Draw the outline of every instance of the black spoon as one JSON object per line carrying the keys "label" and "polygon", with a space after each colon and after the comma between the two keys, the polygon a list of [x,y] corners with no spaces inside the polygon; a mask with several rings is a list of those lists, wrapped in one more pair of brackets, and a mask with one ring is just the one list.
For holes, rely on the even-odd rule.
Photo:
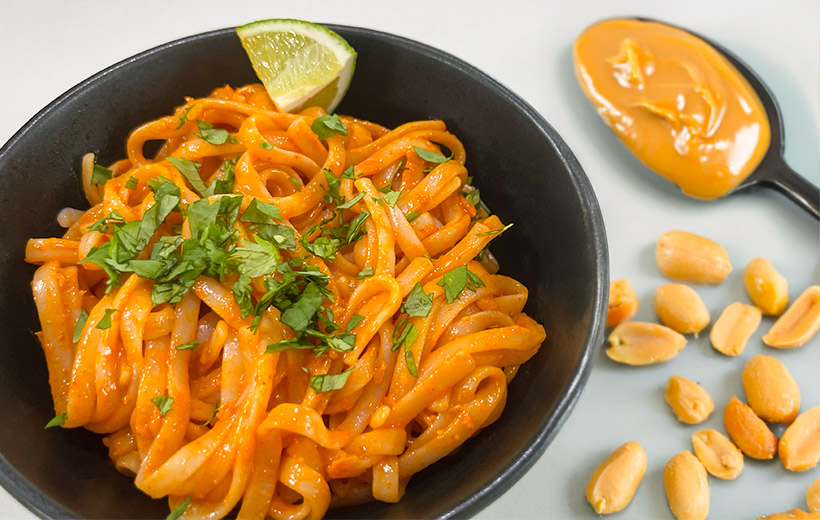
{"label": "black spoon", "polygon": [[754,187],[760,186],[775,190],[783,194],[798,206],[820,221],[820,189],[789,167],[784,158],[785,143],[782,116],[779,106],[773,94],[756,73],[740,59],[725,48],[711,40],[693,31],[665,22],[647,18],[634,17],[638,20],[663,24],[689,33],[709,44],[729,60],[732,64],[747,80],[759,97],[765,109],[770,126],[771,134],[769,149],[755,170],[735,188],[726,194],[731,194]]}

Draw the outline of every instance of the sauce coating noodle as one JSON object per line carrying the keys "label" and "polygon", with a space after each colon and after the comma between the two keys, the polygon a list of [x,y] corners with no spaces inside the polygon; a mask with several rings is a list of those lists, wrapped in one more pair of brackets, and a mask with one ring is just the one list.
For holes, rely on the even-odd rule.
{"label": "sauce coating noodle", "polygon": [[[298,114],[278,113],[260,84],[237,88],[223,87],[133,131],[126,144],[127,158],[99,169],[90,153],[83,161],[83,186],[91,208],[84,212],[61,211],[60,222],[68,228],[62,238],[30,239],[25,260],[39,265],[31,284],[43,331],[38,333],[47,361],[55,411],[67,427],[84,427],[101,434],[117,470],[134,475],[136,487],[154,498],[168,497],[170,508],[184,510],[184,518],[222,518],[239,505],[239,518],[318,519],[331,507],[376,500],[398,502],[411,476],[448,454],[500,416],[506,402],[507,386],[519,367],[536,353],[546,337],[543,327],[523,313],[528,289],[501,274],[485,246],[503,230],[502,223],[469,197],[464,147],[441,121],[416,121],[391,129],[342,115],[345,132],[320,139],[311,127],[324,112],[313,107]],[[191,240],[213,245],[215,225],[202,232],[198,210],[238,205],[219,214],[231,232],[225,252],[211,246],[206,255],[219,271],[199,271],[180,260]],[[260,304],[274,288],[293,288],[292,300]],[[265,225],[279,226],[265,236],[279,245],[267,256],[252,253],[271,244],[260,237]],[[165,277],[145,274],[167,262],[180,270]],[[127,249],[131,236],[138,256],[123,260],[113,248]],[[304,316],[298,314],[314,285],[320,293]],[[144,152],[149,140],[162,145],[151,159]],[[279,212],[263,222],[258,212],[273,207]],[[196,274],[180,291],[185,269]],[[194,165],[198,180],[184,174],[189,163]],[[223,193],[202,190],[225,182]],[[300,316],[312,325],[293,328]],[[118,261],[98,260],[102,250]],[[162,287],[177,291],[169,300]],[[330,254],[318,246],[336,245]]]}

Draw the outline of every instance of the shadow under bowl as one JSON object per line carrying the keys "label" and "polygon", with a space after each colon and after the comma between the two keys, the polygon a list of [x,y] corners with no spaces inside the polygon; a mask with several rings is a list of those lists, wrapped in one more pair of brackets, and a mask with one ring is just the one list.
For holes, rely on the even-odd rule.
{"label": "shadow under bowl", "polygon": [[[608,283],[608,259],[603,221],[594,193],[576,158],[554,129],[529,105],[489,76],[449,54],[410,40],[367,29],[331,25],[359,52],[354,80],[339,112],[391,126],[418,119],[442,119],[468,150],[467,167],[489,208],[516,227],[492,243],[503,272],[523,282],[531,291],[526,311],[545,326],[548,338],[539,353],[521,369],[509,389],[507,408],[499,420],[447,457],[412,478],[404,498],[398,504],[373,503],[328,512],[328,518],[450,518],[471,516],[506,491],[532,466],[566,418],[586,381],[593,356],[602,340]],[[126,137],[135,126],[168,113],[187,96],[201,96],[224,84],[238,85],[258,81],[232,28],[183,38],[124,60],[74,87],[37,114],[0,151],[0,215],[5,239],[0,244],[0,314],[4,322],[0,332],[0,413],[7,425],[0,429],[0,484],[36,514],[45,518],[165,518],[168,502],[149,499],[135,488],[131,479],[116,472],[98,435],[82,430],[43,430],[53,413],[44,358],[34,332],[40,328],[29,285],[34,268],[22,262],[27,238],[61,235],[54,216],[62,207],[86,208],[78,177],[81,155],[93,150],[103,165],[123,157]]]}

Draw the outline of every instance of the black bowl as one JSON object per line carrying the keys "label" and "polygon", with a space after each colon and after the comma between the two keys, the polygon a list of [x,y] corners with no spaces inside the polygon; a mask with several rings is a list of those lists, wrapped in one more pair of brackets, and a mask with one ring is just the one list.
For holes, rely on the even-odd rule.
{"label": "black bowl", "polygon": [[[513,485],[536,461],[569,413],[589,373],[592,357],[602,339],[608,278],[605,231],[596,198],[577,160],[559,135],[532,107],[487,75],[449,54],[404,38],[361,28],[331,26],[359,52],[357,69],[351,88],[338,111],[391,126],[416,119],[444,119],[449,129],[462,139],[468,152],[467,166],[486,203],[505,221],[516,225],[493,245],[503,272],[515,277],[531,289],[527,312],[545,326],[548,336],[540,352],[523,367],[510,387],[507,408],[499,421],[463,445],[460,450],[414,477],[399,504],[373,503],[328,513],[333,518],[452,518],[473,515]],[[236,85],[257,81],[232,28],[181,39],[122,61],[76,86],[40,112],[0,150],[0,216],[4,237],[0,245],[0,315],[5,320],[0,330],[0,414],[6,425],[0,429],[0,484],[36,514],[46,518],[165,518],[168,503],[149,499],[134,487],[131,479],[116,473],[98,436],[84,430],[43,430],[44,425],[53,415],[44,359],[33,332],[40,328],[29,285],[34,268],[22,262],[27,238],[60,235],[54,215],[64,206],[87,207],[77,178],[82,154],[96,150],[103,164],[124,157],[124,142],[130,130],[141,123],[169,113],[186,95],[201,96],[226,83]]]}

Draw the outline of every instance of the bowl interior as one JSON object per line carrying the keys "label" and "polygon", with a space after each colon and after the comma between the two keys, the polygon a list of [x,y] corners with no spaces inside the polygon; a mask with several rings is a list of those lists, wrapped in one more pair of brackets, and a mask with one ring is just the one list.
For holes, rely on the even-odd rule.
{"label": "bowl interior", "polygon": [[[359,53],[357,70],[350,90],[338,111],[391,126],[417,119],[441,119],[464,143],[468,153],[467,167],[488,206],[505,221],[516,225],[492,246],[504,273],[521,280],[531,291],[527,312],[545,326],[549,337],[539,353],[523,367],[510,388],[507,408],[499,421],[468,442],[454,454],[414,477],[399,504],[373,503],[328,513],[330,518],[426,518],[464,516],[478,511],[512,485],[541,453],[569,411],[586,378],[592,354],[601,340],[607,280],[607,257],[603,224],[593,192],[574,156],[551,127],[526,104],[484,74],[449,55],[408,40],[364,29],[334,27]],[[82,154],[97,151],[103,164],[123,157],[125,137],[136,125],[168,113],[183,102],[183,96],[202,96],[222,84],[238,85],[255,81],[254,74],[232,29],[186,38],[136,56],[110,68],[71,90],[39,114],[0,151],[0,210],[5,238],[0,244],[0,314],[5,322],[0,329],[0,394],[0,415],[9,422],[0,432],[0,480],[9,491],[42,517],[165,518],[167,502],[151,500],[134,488],[131,479],[116,473],[98,436],[83,430],[42,430],[53,414],[44,359],[33,332],[40,329],[29,285],[34,268],[22,262],[27,238],[60,235],[54,215],[64,206],[86,208],[77,175]]]}

